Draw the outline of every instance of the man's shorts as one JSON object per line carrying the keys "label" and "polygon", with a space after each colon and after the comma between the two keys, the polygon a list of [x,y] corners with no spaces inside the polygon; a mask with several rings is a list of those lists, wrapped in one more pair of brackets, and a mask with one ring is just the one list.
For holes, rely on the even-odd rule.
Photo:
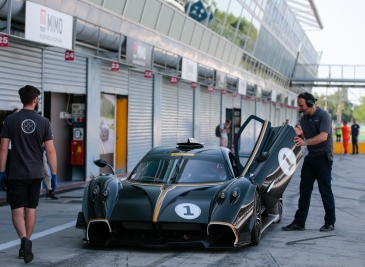
{"label": "man's shorts", "polygon": [[12,210],[23,207],[31,208],[35,209],[38,205],[40,192],[40,189],[42,178],[38,179],[34,179],[14,180],[8,180],[8,201],[10,204]]}

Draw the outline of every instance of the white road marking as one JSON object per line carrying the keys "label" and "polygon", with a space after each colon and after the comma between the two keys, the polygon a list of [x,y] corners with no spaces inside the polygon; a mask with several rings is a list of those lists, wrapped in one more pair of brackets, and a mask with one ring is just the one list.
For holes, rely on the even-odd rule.
{"label": "white road marking", "polygon": [[[67,223],[50,229],[45,231],[34,234],[31,236],[31,240],[34,240],[41,237],[55,233],[76,225],[76,221],[72,221],[74,222]],[[17,240],[11,241],[0,245],[0,251],[14,246],[20,245],[20,241],[18,238]]]}

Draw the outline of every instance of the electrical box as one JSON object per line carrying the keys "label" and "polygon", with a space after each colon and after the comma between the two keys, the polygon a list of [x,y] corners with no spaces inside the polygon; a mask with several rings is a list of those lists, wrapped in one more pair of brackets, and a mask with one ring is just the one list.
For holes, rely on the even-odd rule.
{"label": "electrical box", "polygon": [[73,128],[73,140],[84,140],[84,129],[82,128]]}
{"label": "electrical box", "polygon": [[84,165],[84,141],[82,140],[72,140],[71,143],[71,165]]}
{"label": "electrical box", "polygon": [[72,113],[72,117],[74,118],[79,117],[85,117],[85,104],[83,103],[73,103],[71,106]]}

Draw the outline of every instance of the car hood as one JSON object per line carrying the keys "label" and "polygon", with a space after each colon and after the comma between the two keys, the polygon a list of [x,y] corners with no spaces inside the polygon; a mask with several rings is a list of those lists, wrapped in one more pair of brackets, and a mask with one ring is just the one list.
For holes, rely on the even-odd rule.
{"label": "car hood", "polygon": [[183,184],[161,185],[137,183],[133,183],[126,181],[122,183],[122,189],[117,202],[112,213],[110,220],[123,221],[154,222],[181,222],[204,223],[208,223],[211,215],[211,204],[214,197],[224,185],[224,183],[198,184]]}

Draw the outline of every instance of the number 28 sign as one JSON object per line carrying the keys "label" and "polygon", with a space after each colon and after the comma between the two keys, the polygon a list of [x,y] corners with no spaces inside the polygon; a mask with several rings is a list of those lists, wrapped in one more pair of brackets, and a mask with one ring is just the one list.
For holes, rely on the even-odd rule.
{"label": "number 28 sign", "polygon": [[8,45],[9,37],[7,35],[1,34],[0,35],[0,47],[8,47]]}

